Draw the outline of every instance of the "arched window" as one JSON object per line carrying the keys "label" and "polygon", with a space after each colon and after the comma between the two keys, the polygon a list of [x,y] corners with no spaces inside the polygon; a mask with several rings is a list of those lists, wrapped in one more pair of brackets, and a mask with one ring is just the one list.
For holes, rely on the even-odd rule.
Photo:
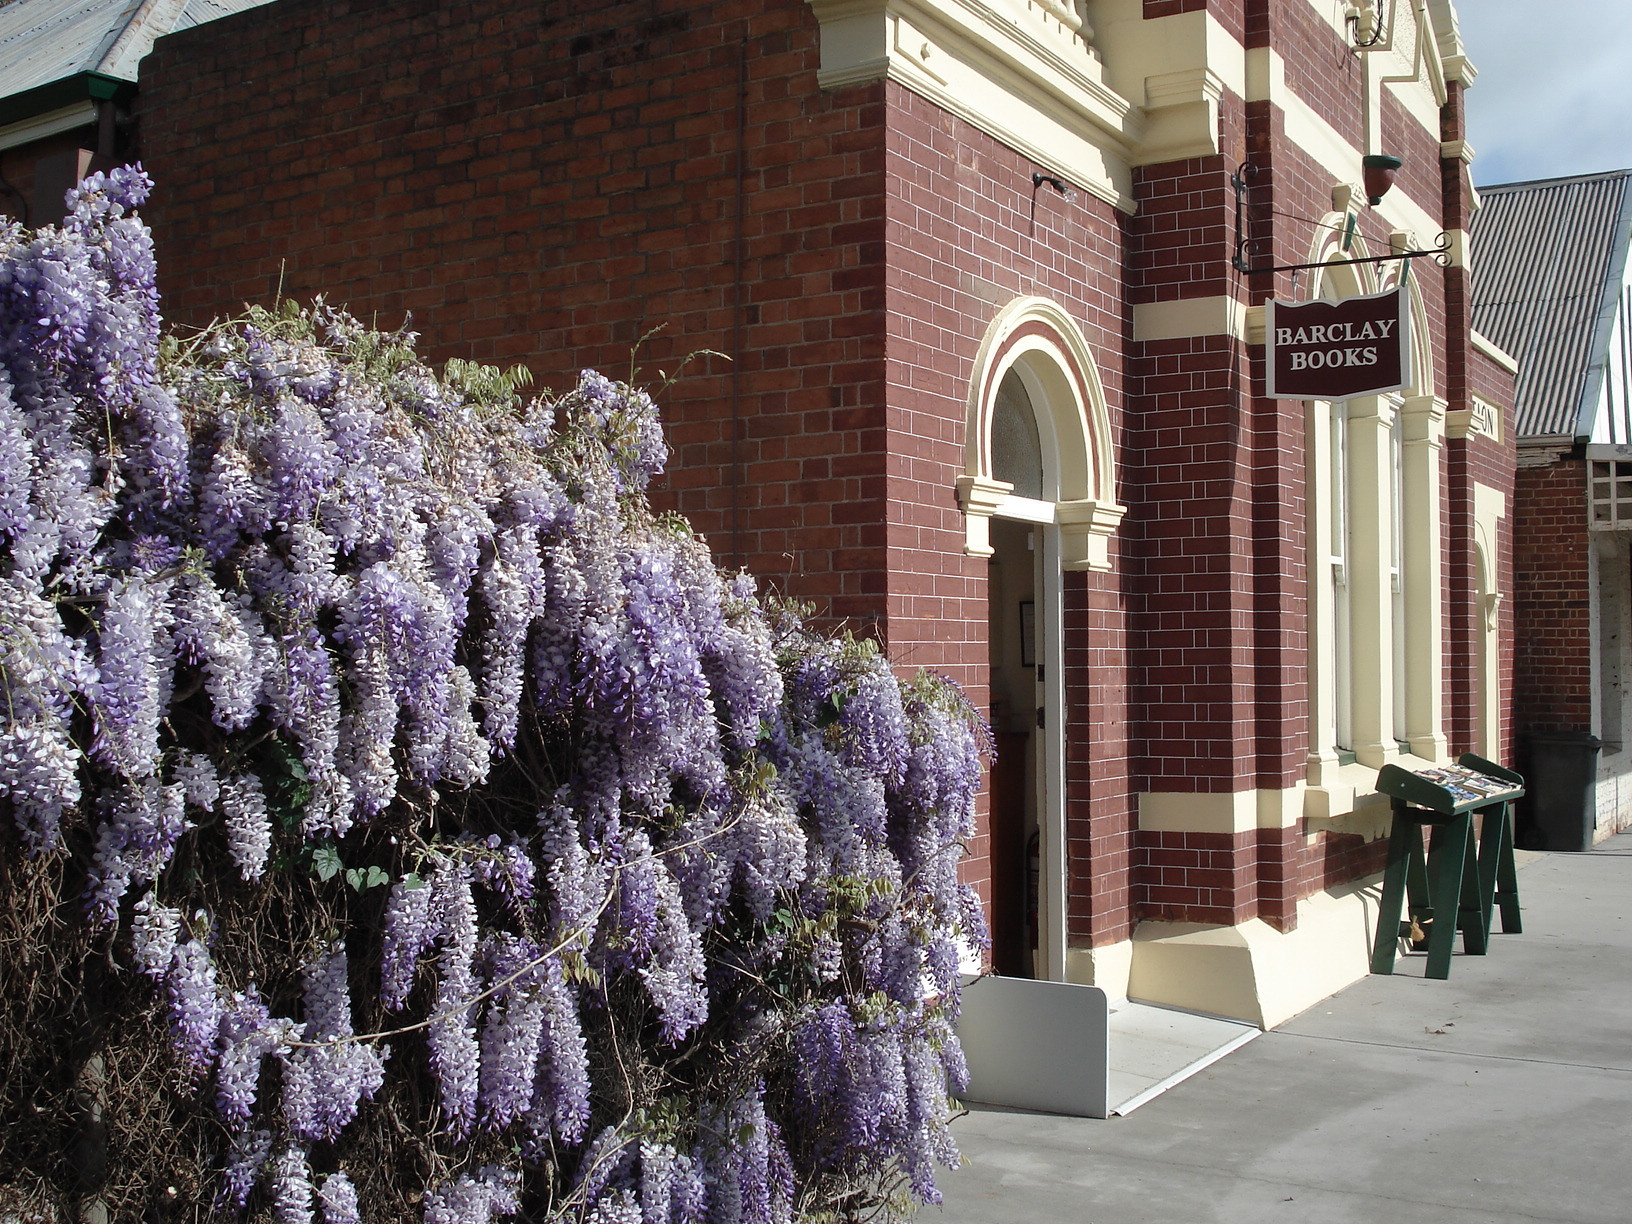
{"label": "arched window", "polygon": [[1126,511],[1115,499],[1115,472],[1107,407],[1098,371],[1084,336],[1066,311],[1044,298],[1023,297],[1008,304],[989,325],[976,358],[967,406],[965,472],[958,480],[958,494],[965,516],[967,553],[990,556],[989,523],[995,513],[1059,524],[1063,569],[1109,569],[1109,542]]}
{"label": "arched window", "polygon": [[1036,500],[1044,500],[1043,457],[1037,422],[1030,397],[1019,371],[1012,367],[1003,377],[996,396],[991,421],[991,462],[993,480],[1011,484],[1013,495]]}

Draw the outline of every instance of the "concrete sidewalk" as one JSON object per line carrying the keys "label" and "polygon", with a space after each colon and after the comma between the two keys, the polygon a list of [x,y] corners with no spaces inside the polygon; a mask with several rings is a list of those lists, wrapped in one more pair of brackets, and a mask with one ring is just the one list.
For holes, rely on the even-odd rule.
{"label": "concrete sidewalk", "polygon": [[977,1106],[954,1127],[966,1167],[940,1175],[946,1205],[922,1212],[924,1224],[1349,1224],[1502,1224],[1543,1221],[1620,1224],[1632,1221],[1632,833],[1588,853],[1531,855],[1518,874],[1524,933],[1493,936],[1489,956],[1455,957],[1448,981],[1425,980],[1422,956],[1402,958],[1393,977],[1368,977],[1249,1044],[1125,1117],[1096,1122]]}

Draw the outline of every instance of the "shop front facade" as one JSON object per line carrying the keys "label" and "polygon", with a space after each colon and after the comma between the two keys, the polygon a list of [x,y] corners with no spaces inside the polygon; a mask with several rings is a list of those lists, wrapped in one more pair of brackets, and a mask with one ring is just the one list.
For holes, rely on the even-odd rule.
{"label": "shop front facade", "polygon": [[[411,321],[431,355],[529,366],[542,383],[564,385],[585,365],[658,382],[674,456],[661,495],[707,536],[719,560],[816,607],[829,623],[880,638],[900,668],[944,671],[990,712],[997,753],[965,869],[987,903],[998,969],[1272,1025],[1363,974],[1389,815],[1373,784],[1382,764],[1440,762],[1466,749],[1509,760],[1511,365],[1471,332],[1466,231],[1473,202],[1461,100],[1474,75],[1444,0],[733,0],[575,5],[276,2],[157,42],[135,103],[169,317],[201,324],[235,303],[324,292],[367,320]],[[1354,298],[1400,289],[1413,353],[1404,387],[1336,402],[1266,396],[1264,302]],[[1362,160],[1383,153],[1401,160],[1391,190],[1369,205]]]}

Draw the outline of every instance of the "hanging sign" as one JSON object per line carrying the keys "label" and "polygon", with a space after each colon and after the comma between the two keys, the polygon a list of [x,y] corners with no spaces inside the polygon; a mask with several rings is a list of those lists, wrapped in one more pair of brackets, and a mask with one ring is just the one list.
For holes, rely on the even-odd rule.
{"label": "hanging sign", "polygon": [[1398,287],[1382,293],[1333,301],[1322,300],[1300,303],[1271,300],[1266,304],[1266,394],[1271,398],[1340,400],[1404,389],[1411,385],[1410,342],[1406,294]]}

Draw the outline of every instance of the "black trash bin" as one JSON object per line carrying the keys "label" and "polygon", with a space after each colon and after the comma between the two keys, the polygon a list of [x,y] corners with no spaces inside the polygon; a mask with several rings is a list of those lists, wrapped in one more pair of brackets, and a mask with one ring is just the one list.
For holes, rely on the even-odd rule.
{"label": "black trash bin", "polygon": [[1588,732],[1539,732],[1528,735],[1529,767],[1525,772],[1527,793],[1517,841],[1525,849],[1557,851],[1584,851],[1592,848],[1596,817],[1595,787],[1597,756],[1603,742]]}

